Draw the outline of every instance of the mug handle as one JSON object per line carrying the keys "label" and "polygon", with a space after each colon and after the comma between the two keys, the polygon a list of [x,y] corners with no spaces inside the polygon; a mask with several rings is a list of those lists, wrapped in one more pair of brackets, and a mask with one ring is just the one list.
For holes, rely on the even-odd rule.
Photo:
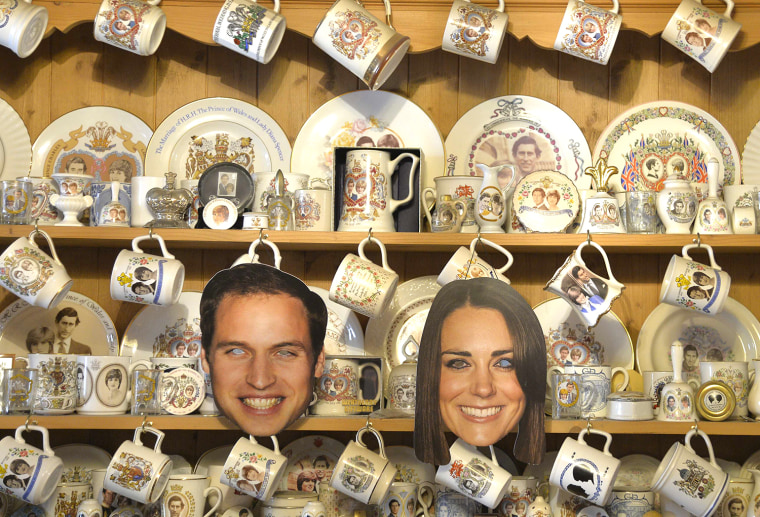
{"label": "mug handle", "polygon": [[622,285],[613,275],[607,254],[601,246],[595,242],[587,239],[587,240],[582,242],[576,249],[576,257],[578,261],[583,267],[587,267],[581,256],[581,251],[585,246],[590,245],[595,248],[599,251],[603,258],[609,281],[617,284]]}
{"label": "mug handle", "polygon": [[475,248],[478,241],[497,250],[501,253],[507,257],[507,261],[506,265],[496,271],[501,274],[505,273],[511,266],[514,260],[512,254],[506,249],[501,246],[494,243],[493,242],[481,237],[472,240],[470,247],[470,250],[474,257]]}
{"label": "mug handle", "polygon": [[554,365],[554,366],[549,367],[547,371],[546,382],[548,387],[551,388],[551,384],[552,378],[555,373],[562,374],[566,373],[562,367]]}
{"label": "mug handle", "polygon": [[133,386],[129,384],[129,381],[133,379],[133,374],[135,369],[139,366],[144,366],[147,370],[152,368],[150,361],[146,360],[139,360],[129,364],[128,370],[128,387],[126,399],[127,401],[131,401],[133,397]]}
{"label": "mug handle", "polygon": [[[429,186],[422,191],[421,200],[422,207],[429,224],[430,224],[432,229],[432,217],[431,210],[435,204],[436,200],[436,193],[434,189]],[[433,197],[433,202],[428,207],[427,197],[430,193]]]}
{"label": "mug handle", "polygon": [[[270,437],[274,445],[274,452],[279,455],[280,454],[280,450],[278,441],[275,435],[271,435]],[[253,435],[249,435],[249,440],[254,444],[258,445],[258,443]]]}
{"label": "mug handle", "polygon": [[[30,243],[39,249],[39,247],[35,240],[36,235],[41,235],[46,241],[50,249],[53,258],[56,263],[63,267],[63,265],[58,256],[51,237],[45,232],[43,230],[35,229],[30,234],[28,238],[30,241]],[[26,0],[30,3],[31,3],[31,0]]]}
{"label": "mug handle", "polygon": [[709,456],[709,463],[718,469],[722,470],[716,461],[712,445],[708,435],[704,431],[696,429],[690,429],[685,436],[685,444],[687,449],[693,453],[696,453],[691,446],[691,439],[695,434],[701,436],[705,442],[708,450]]}
{"label": "mug handle", "polygon": [[627,369],[620,367],[616,367],[611,370],[611,376],[610,381],[612,386],[612,380],[614,377],[615,373],[620,372],[624,375],[624,380],[622,384],[615,390],[613,386],[613,391],[625,391],[629,385],[630,377]]}
{"label": "mug handle", "polygon": [[361,259],[369,261],[364,253],[364,248],[367,243],[372,242],[376,243],[379,247],[381,252],[382,266],[385,270],[395,274],[395,272],[389,266],[387,260],[387,254],[386,249],[382,242],[378,239],[371,236],[369,236],[360,242],[358,249],[358,253]]}
{"label": "mug handle", "polygon": [[152,239],[157,240],[159,244],[164,258],[175,259],[175,256],[169,253],[164,240],[160,235],[153,233],[151,228],[151,233],[148,235],[138,236],[132,240],[132,247],[134,252],[140,253],[144,253],[142,249],[138,245],[141,241]]}
{"label": "mug handle", "polygon": [[384,447],[384,442],[382,437],[380,433],[376,430],[370,425],[366,425],[358,430],[355,438],[357,443],[364,448],[368,448],[364,442],[363,442],[362,438],[366,432],[370,432],[374,435],[378,442],[379,448],[379,454],[383,459],[387,459]]}
{"label": "mug handle", "polygon": [[[391,176],[395,171],[397,166],[396,164],[405,158],[412,158],[413,162],[410,171],[408,189],[408,194],[405,198],[398,200],[390,198],[390,208],[391,212],[395,212],[398,207],[410,201],[414,195],[414,183],[415,173],[417,172],[420,159],[415,155],[411,153],[402,153],[393,160],[389,162],[389,167],[391,170]],[[388,13],[390,13],[390,5],[388,2],[387,5]]]}
{"label": "mug handle", "polygon": [[493,462],[496,466],[500,466],[499,465],[495,452],[493,445],[489,445],[489,447],[491,454],[491,458]]}
{"label": "mug handle", "polygon": [[136,428],[134,437],[133,441],[136,445],[140,446],[144,445],[140,439],[142,433],[147,432],[153,434],[157,437],[154,449],[155,452],[161,454],[161,444],[165,435],[162,431],[150,426],[142,426],[137,428]]}
{"label": "mug handle", "polygon": [[434,495],[435,491],[432,483],[428,481],[422,481],[417,488],[417,501],[420,508],[415,512],[415,517],[423,516],[426,517],[430,517],[430,510],[434,504]]}
{"label": "mug handle", "polygon": [[682,257],[691,261],[693,261],[688,252],[690,250],[696,248],[703,248],[707,251],[709,258],[711,267],[719,271],[722,271],[722,269],[716,262],[714,258],[713,248],[708,244],[704,244],[702,243],[698,244],[693,243],[685,245],[682,249]]}
{"label": "mug handle", "polygon": [[25,431],[37,431],[41,433],[43,438],[43,444],[42,448],[45,454],[51,456],[55,456],[55,453],[51,447],[50,448],[48,429],[42,426],[30,424],[30,425],[19,426],[15,432],[15,441],[25,444],[22,434]]}
{"label": "mug handle", "polygon": [[259,263],[259,255],[255,253],[256,250],[259,244],[263,243],[271,248],[273,253],[274,259],[274,265],[277,270],[282,269],[280,268],[282,258],[278,247],[270,239],[264,238],[260,237],[253,241],[249,248],[248,254],[251,256],[251,263]]}
{"label": "mug handle", "polygon": [[596,434],[606,437],[606,442],[603,451],[604,454],[608,456],[612,456],[609,450],[612,439],[612,435],[610,433],[592,428],[590,429],[586,428],[586,429],[581,430],[578,436],[578,442],[587,445],[583,438],[587,433]]}
{"label": "mug handle", "polygon": [[[364,365],[360,367],[369,367],[373,368],[376,372],[378,376],[378,380],[382,378],[382,374],[379,367],[376,364],[369,362]],[[382,395],[379,389],[378,388],[378,393],[376,397],[372,401],[373,404],[377,403]],[[362,399],[368,400],[370,399],[365,399],[362,392]]]}
{"label": "mug handle", "polygon": [[203,496],[204,500],[208,500],[208,495],[213,492],[217,495],[217,499],[216,504],[202,517],[210,517],[215,514],[216,510],[221,506],[223,498],[222,492],[218,486],[208,486],[203,492]]}
{"label": "mug handle", "polygon": [[[395,31],[395,29],[392,23],[392,18],[391,5],[389,0],[383,0],[384,5],[385,7],[386,19],[386,23],[388,27]],[[360,5],[362,5],[361,2]]]}

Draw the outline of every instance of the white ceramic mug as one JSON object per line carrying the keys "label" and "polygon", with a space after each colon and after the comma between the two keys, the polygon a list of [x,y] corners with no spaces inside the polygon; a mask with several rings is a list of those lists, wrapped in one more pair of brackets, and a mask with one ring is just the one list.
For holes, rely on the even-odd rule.
{"label": "white ceramic mug", "polygon": [[460,230],[461,233],[472,233],[477,232],[477,227],[474,214],[475,198],[482,185],[483,177],[477,176],[451,175],[453,176],[439,176],[434,178],[435,188],[427,187],[422,192],[422,203],[425,214],[429,221],[431,220],[431,211],[433,203],[428,204],[428,195],[432,196],[435,204],[447,195],[449,195],[453,201],[460,200],[466,203],[467,211]]}
{"label": "white ceramic mug", "polygon": [[613,0],[613,7],[609,10],[594,6],[580,0],[569,0],[557,37],[554,44],[554,49],[581,58],[604,65],[608,62],[615,44],[622,22],[622,17],[619,13],[619,0]]}
{"label": "white ceramic mug", "polygon": [[[152,233],[132,239],[132,251],[122,250],[117,257],[111,274],[110,289],[111,297],[115,300],[158,305],[171,305],[177,303],[182,290],[185,273],[184,265],[167,251],[166,245],[162,237]],[[162,256],[145,253],[139,246],[140,241],[154,239],[158,241],[162,252]]]}
{"label": "white ceramic mug", "polygon": [[[609,449],[613,437],[608,433],[591,428],[582,430],[579,434],[577,440],[570,437],[566,438],[558,453],[549,478],[550,484],[555,486],[597,505],[602,506],[606,504],[611,496],[615,481],[621,462],[612,456]],[[584,437],[588,433],[597,434],[606,438],[604,449],[601,451],[586,444]]]}
{"label": "white ceramic mug", "polygon": [[[162,497],[163,517],[211,517],[220,507],[222,503],[221,490],[215,486],[210,486],[210,481],[208,477],[200,474],[180,474],[169,476],[169,481]],[[216,501],[206,513],[204,513],[206,498],[212,494],[216,495]]]}
{"label": "white ceramic mug", "polygon": [[458,438],[450,448],[450,464],[438,467],[434,481],[439,484],[454,490],[475,500],[491,509],[496,507],[503,500],[509,489],[512,476],[509,472],[499,466],[493,446],[490,447],[491,453],[490,460],[471,445]]}
{"label": "white ceramic mug", "polygon": [[94,24],[94,36],[96,40],[141,55],[146,56],[154,54],[160,45],[166,26],[166,15],[158,5],[161,0],[131,0],[127,2],[120,0],[103,0],[99,8]]}
{"label": "white ceramic mug", "polygon": [[704,6],[700,0],[682,0],[662,34],[663,39],[694,59],[709,71],[713,73],[727,53],[729,48],[741,29],[741,25],[730,18],[735,3],[731,0],[724,0],[726,4],[726,9],[722,15]]}
{"label": "white ceramic mug", "polygon": [[757,221],[754,207],[736,206],[731,209],[731,213],[732,217],[731,222],[734,234],[755,234],[757,227]]}
{"label": "white ceramic mug", "polygon": [[148,206],[146,200],[146,196],[149,191],[154,188],[163,188],[166,183],[166,178],[159,176],[133,176],[131,179],[131,219],[130,223],[132,227],[142,227],[151,222],[155,218]]}
{"label": "white ceramic mug", "polygon": [[220,45],[251,58],[263,64],[267,64],[274,56],[280,44],[286,28],[286,20],[280,13],[280,0],[274,0],[274,9],[268,9],[251,0],[226,0],[217,16],[213,32],[213,40]]}
{"label": "white ceramic mug", "polygon": [[507,31],[508,16],[505,12],[504,0],[499,0],[499,5],[497,9],[492,9],[472,3],[468,0],[454,0],[448,16],[447,23],[443,33],[442,50],[489,63],[495,63],[498,59],[504,36]]}
{"label": "white ceramic mug", "polygon": [[380,369],[376,364],[369,362],[364,362],[361,366],[359,360],[338,358],[332,358],[325,361],[324,371],[321,377],[315,380],[315,393],[317,397],[316,403],[311,407],[310,412],[316,415],[338,415],[342,416],[357,413],[353,410],[358,406],[374,406],[379,400],[381,395],[379,385],[374,386],[375,392],[373,397],[365,396],[365,391],[360,387],[361,369],[366,368],[371,368],[375,371],[378,382],[382,377]]}
{"label": "white ceramic mug", "polygon": [[653,400],[653,411],[655,417],[659,414],[659,409],[661,392],[665,385],[673,381],[673,371],[644,371],[642,373],[644,394]]}
{"label": "white ceramic mug", "polygon": [[[683,247],[681,256],[673,255],[666,270],[660,292],[660,302],[670,304],[678,307],[702,312],[706,314],[717,314],[722,310],[731,286],[731,277],[715,262],[712,247],[706,244],[688,244]],[[710,262],[710,266],[694,261],[689,255],[689,249],[703,248],[707,251]]]}
{"label": "white ceramic mug", "polygon": [[383,0],[385,8],[386,24],[372,14],[360,3],[354,0],[336,0],[316,28],[312,39],[317,46],[367,84],[371,90],[379,89],[393,72],[405,55],[410,45],[410,38],[397,33],[391,24],[391,8],[389,0]]}
{"label": "white ceramic mug", "polygon": [[40,414],[57,415],[70,414],[75,412],[78,394],[76,373],[77,369],[77,355],[69,354],[28,354],[29,367],[38,370],[38,380],[34,407],[33,412]]}
{"label": "white ceramic mug", "polygon": [[[103,484],[103,488],[124,496],[137,502],[146,503],[152,503],[158,500],[166,487],[171,473],[173,462],[169,456],[161,452],[161,444],[165,435],[159,430],[149,426],[136,428],[133,440],[123,442],[117,450],[108,466]],[[144,446],[141,440],[142,432],[150,433],[156,436],[156,442],[153,448]]]}
{"label": "white ceramic mug", "polygon": [[60,516],[65,515],[73,509],[78,509],[81,503],[92,498],[92,488],[89,482],[64,482],[58,484],[54,493],[42,506],[47,516]]}
{"label": "white ceramic mug", "polygon": [[134,370],[139,366],[150,369],[150,363],[145,360],[136,361],[131,363],[131,357],[111,356],[85,356],[79,355],[77,359],[77,374],[78,396],[76,411],[81,414],[99,415],[122,414],[128,410],[132,394],[129,384]]}
{"label": "white ceramic mug", "polygon": [[295,206],[294,210],[295,226],[295,230],[302,231],[333,231],[333,226],[332,216],[333,208],[333,198],[332,191],[327,189],[297,189],[294,194]]}
{"label": "white ceramic mug", "polygon": [[272,250],[273,256],[273,264],[276,269],[280,269],[282,257],[276,244],[272,241],[266,238],[266,234],[254,240],[249,247],[248,253],[242,255],[233,263],[231,268],[240,264],[255,263],[260,263],[260,257],[256,252],[259,245],[263,244],[267,246]]}
{"label": "white ceramic mug", "polygon": [[[48,234],[41,230],[33,230],[28,237],[21,237],[12,242],[0,255],[0,283],[7,289],[31,305],[35,305],[46,309],[57,306],[65,297],[73,285],[73,281],[58,257],[52,240]],[[41,250],[34,240],[39,234],[47,241],[52,257]]]}
{"label": "white ceramic mug", "polygon": [[[390,489],[391,484],[397,472],[394,466],[387,458],[382,437],[379,432],[370,426],[365,426],[357,432],[356,439],[349,442],[334,467],[330,483],[331,487],[352,498],[366,504],[377,504],[385,499]],[[361,438],[368,432],[372,433],[378,441],[379,447],[379,454],[369,450]]]}
{"label": "white ceramic mug", "polygon": [[43,177],[27,176],[23,178],[31,180],[33,186],[31,216],[31,220],[37,222],[40,226],[45,225],[53,225],[62,219],[62,214],[50,203],[50,196],[53,194],[58,194],[58,185],[56,181],[48,177]]}
{"label": "white ceramic mug", "polygon": [[[502,247],[484,238],[478,238],[471,241],[470,248],[460,247],[446,264],[437,279],[437,283],[442,286],[455,280],[462,279],[468,279],[481,277],[494,278],[503,281],[509,284],[509,280],[504,274],[511,266],[513,262],[513,257],[509,251]],[[479,241],[503,254],[507,259],[507,263],[503,266],[497,269],[486,262],[483,258],[479,256],[475,250],[476,246]]]}
{"label": "white ceramic mug", "polygon": [[40,43],[46,31],[48,23],[48,10],[44,7],[32,4],[30,0],[13,0],[3,5],[3,11],[0,11],[0,45],[7,47],[23,59],[33,53]]}
{"label": "white ceramic mug", "polygon": [[[339,266],[333,279],[329,292],[329,299],[369,317],[378,317],[384,313],[394,296],[399,276],[388,266],[386,249],[380,240],[370,236],[360,242],[358,249],[359,255],[347,254]],[[368,242],[374,242],[380,247],[382,260],[382,267],[368,260],[364,253],[364,248]]]}
{"label": "white ceramic mug", "polygon": [[274,446],[274,450],[270,450],[257,442],[253,436],[239,439],[225,462],[220,481],[238,491],[263,501],[268,500],[280,486],[281,479],[285,475],[288,459],[280,453],[279,445],[276,436],[271,436]]}
{"label": "white ceramic mug", "polygon": [[[49,443],[49,437],[47,428],[35,425],[19,426],[15,431],[15,436],[7,436],[0,440],[0,463],[3,473],[0,485],[0,491],[32,504],[41,504],[53,495],[62,477],[64,468],[63,461],[56,456]],[[26,444],[21,433],[26,430],[42,433],[42,449]]]}
{"label": "white ceramic mug", "polygon": [[748,397],[750,385],[750,376],[748,370],[748,363],[740,361],[706,361],[702,360],[699,365],[700,371],[700,379],[703,384],[712,380],[724,382],[733,390],[736,397],[736,401],[734,410],[731,414],[730,418],[737,419],[748,416]]}

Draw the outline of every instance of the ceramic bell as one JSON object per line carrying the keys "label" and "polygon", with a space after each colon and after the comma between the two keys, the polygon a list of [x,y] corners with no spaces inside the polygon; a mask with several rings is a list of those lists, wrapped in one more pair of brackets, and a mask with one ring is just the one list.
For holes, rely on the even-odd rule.
{"label": "ceramic bell", "polygon": [[613,166],[608,166],[604,159],[600,157],[595,166],[586,168],[584,172],[591,177],[596,190],[594,194],[586,198],[583,204],[583,213],[581,226],[578,233],[625,233],[618,200],[607,192],[607,183],[612,176],[618,173],[618,169]]}
{"label": "ceramic bell", "polygon": [[660,410],[656,418],[661,421],[692,421],[695,419],[694,400],[694,389],[689,383],[684,381],[682,377],[683,359],[684,355],[682,342],[675,340],[671,346],[671,359],[673,367],[673,380],[665,385],[661,390],[660,401]]}
{"label": "ceramic bell", "polygon": [[709,158],[707,165],[708,189],[708,197],[699,203],[693,228],[692,233],[697,234],[732,234],[733,232],[729,221],[729,217],[727,205],[724,200],[718,197],[717,190],[719,170],[719,164],[718,160],[714,158]]}
{"label": "ceramic bell", "polygon": [[467,213],[467,207],[464,201],[459,199],[455,200],[448,194],[444,194],[440,200],[436,203],[436,209],[431,213],[427,205],[423,202],[423,209],[433,232],[442,233],[459,233]]}
{"label": "ceramic bell", "polygon": [[671,178],[670,175],[663,183],[663,189],[658,193],[657,202],[657,213],[665,229],[665,234],[689,234],[693,222],[696,216],[697,200],[697,195],[694,191],[689,180],[679,174]]}
{"label": "ceramic bell", "polygon": [[145,227],[162,228],[191,228],[185,219],[189,207],[193,201],[193,195],[188,189],[182,188],[175,188],[175,184],[176,174],[172,172],[165,173],[166,183],[164,187],[158,187],[150,189],[146,194],[146,202],[150,210],[154,215],[154,219],[146,224]]}
{"label": "ceramic bell", "polygon": [[513,172],[511,182],[502,189],[499,184],[498,178],[501,167],[496,167],[492,168],[481,164],[476,164],[476,166],[483,176],[483,182],[475,200],[475,219],[482,233],[506,233],[503,227],[507,219],[508,213],[507,199],[504,191],[510,188],[515,176]]}
{"label": "ceramic bell", "polygon": [[274,180],[275,193],[269,199],[267,211],[268,211],[269,229],[274,230],[294,230],[294,218],[293,214],[294,204],[294,200],[291,194],[286,191],[284,176],[282,171],[278,170]]}

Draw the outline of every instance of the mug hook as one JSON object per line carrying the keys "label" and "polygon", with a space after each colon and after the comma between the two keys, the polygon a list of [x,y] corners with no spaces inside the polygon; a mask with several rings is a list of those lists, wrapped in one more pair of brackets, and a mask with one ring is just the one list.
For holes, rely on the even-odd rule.
{"label": "mug hook", "polygon": [[698,422],[698,421],[695,417],[694,421],[694,425],[690,427],[698,434],[699,433]]}
{"label": "mug hook", "polygon": [[153,225],[151,224],[149,228],[149,239],[153,239]]}
{"label": "mug hook", "polygon": [[589,433],[590,434],[592,430],[591,418],[589,417],[587,417],[587,424],[586,429],[588,434]]}
{"label": "mug hook", "polygon": [[144,416],[144,418],[141,425],[141,432],[144,432],[146,427],[152,427],[153,423],[147,420],[147,416]]}
{"label": "mug hook", "polygon": [[29,430],[29,425],[37,425],[37,421],[31,419],[32,417],[33,416],[29,415],[26,420],[24,425],[25,427],[25,431],[28,432]]}
{"label": "mug hook", "polygon": [[34,233],[38,233],[39,231],[38,223],[39,221],[39,217],[34,219]]}
{"label": "mug hook", "polygon": [[372,227],[370,227],[368,231],[368,235],[367,238],[368,240],[372,240],[373,237],[372,232]]}
{"label": "mug hook", "polygon": [[701,247],[701,234],[699,233],[697,233],[697,237],[696,239],[692,239],[692,242],[696,244],[698,248]]}
{"label": "mug hook", "polygon": [[589,244],[592,242],[590,231],[591,230],[587,230],[587,239],[586,243]]}
{"label": "mug hook", "polygon": [[470,258],[467,263],[467,268],[464,277],[466,280],[469,276],[469,271],[476,253],[475,249],[476,249],[478,244],[482,242],[481,237],[480,227],[478,224],[478,232],[477,237],[475,242],[475,246],[472,247],[472,252]]}

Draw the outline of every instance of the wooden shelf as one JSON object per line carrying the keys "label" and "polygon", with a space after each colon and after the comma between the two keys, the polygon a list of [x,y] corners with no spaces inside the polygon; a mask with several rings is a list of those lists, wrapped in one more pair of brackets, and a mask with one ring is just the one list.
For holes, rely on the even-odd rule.
{"label": "wooden shelf", "polygon": [[[397,31],[412,38],[411,52],[424,52],[441,46],[443,31],[451,5],[449,0],[393,0],[393,25]],[[508,31],[519,39],[528,38],[541,47],[552,48],[567,2],[563,0],[506,0],[506,11],[509,16]],[[167,16],[168,28],[202,43],[213,44],[212,31],[222,1],[194,0],[165,0],[160,4]],[[635,30],[651,36],[661,33],[680,2],[676,0],[634,0],[624,3],[620,12],[624,18],[622,30]],[[37,4],[47,6],[50,17],[47,36],[55,30],[66,32],[78,25],[93,22],[101,2],[100,0],[36,0]],[[288,28],[311,38],[315,29],[331,3],[313,0],[281,1],[281,12],[287,19]],[[732,47],[733,51],[744,49],[760,42],[760,4],[754,0],[737,0],[733,18],[744,26]],[[382,1],[369,0],[364,5],[380,19],[384,19]],[[707,0],[704,5],[722,13],[725,5],[714,0]],[[496,8],[496,2],[489,0],[481,4]],[[611,2],[601,2],[601,6],[611,7]]]}

